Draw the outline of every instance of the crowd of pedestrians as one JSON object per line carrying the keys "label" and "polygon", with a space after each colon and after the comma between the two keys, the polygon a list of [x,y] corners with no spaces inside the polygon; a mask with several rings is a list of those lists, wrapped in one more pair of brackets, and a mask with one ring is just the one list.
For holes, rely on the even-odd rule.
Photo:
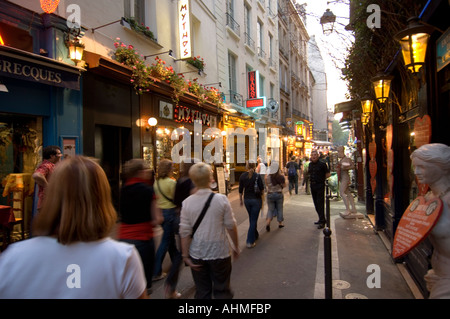
{"label": "crowd of pedestrians", "polygon": [[[196,298],[232,298],[233,294],[230,283],[232,263],[240,254],[235,216],[227,196],[212,191],[213,170],[210,165],[192,160],[181,163],[179,179],[173,178],[174,163],[166,159],[160,160],[156,172],[151,171],[143,159],[133,159],[124,163],[118,213],[113,207],[110,187],[104,172],[96,160],[82,156],[70,157],[60,162],[61,152],[58,147],[49,147],[44,150],[44,161],[33,175],[39,186],[39,212],[33,223],[33,238],[13,245],[0,256],[0,271],[13,268],[25,280],[15,281],[13,285],[4,280],[0,284],[0,298],[148,298],[152,292],[152,282],[164,279],[164,292],[167,299],[181,298],[181,294],[177,291],[178,277],[183,264],[190,266],[196,289]],[[259,235],[256,225],[263,206],[267,202],[266,231],[270,231],[271,222],[276,216],[279,228],[285,227],[283,214],[284,196],[283,191],[288,177],[290,195],[298,193],[299,178],[308,176],[315,205],[319,215],[319,227],[323,222],[319,200],[323,195],[318,185],[325,180],[318,177],[315,158],[313,153],[307,173],[302,172],[303,163],[292,157],[283,171],[277,162],[265,163],[259,159],[257,163],[247,163],[246,171],[239,178],[239,204],[247,210],[249,221],[246,243],[247,248],[254,248]],[[37,274],[26,276],[29,257],[39,270]],[[161,241],[156,249],[154,238],[155,230],[159,225],[162,231]],[[168,252],[171,263],[168,273],[163,272],[163,262]],[[80,284],[80,269],[83,269],[83,289],[71,289]],[[47,281],[50,269],[55,269],[55,279]],[[101,274],[95,275],[99,263],[109,265],[101,269]],[[55,280],[67,278],[61,288]],[[38,267],[52,261],[52,267]]]}

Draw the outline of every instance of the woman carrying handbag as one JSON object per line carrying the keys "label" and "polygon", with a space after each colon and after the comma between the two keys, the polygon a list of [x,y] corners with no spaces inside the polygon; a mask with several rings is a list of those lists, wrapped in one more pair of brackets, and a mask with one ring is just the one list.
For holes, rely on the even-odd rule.
{"label": "woman carrying handbag", "polygon": [[[183,260],[191,269],[196,288],[195,299],[229,299],[234,297],[230,287],[230,281],[232,265],[231,255],[236,259],[239,255],[239,246],[236,221],[228,199],[225,195],[213,193],[209,187],[211,179],[211,166],[204,163],[197,163],[190,168],[189,175],[198,190],[183,202],[180,219],[180,234]],[[231,248],[227,236],[227,232],[232,242]]]}

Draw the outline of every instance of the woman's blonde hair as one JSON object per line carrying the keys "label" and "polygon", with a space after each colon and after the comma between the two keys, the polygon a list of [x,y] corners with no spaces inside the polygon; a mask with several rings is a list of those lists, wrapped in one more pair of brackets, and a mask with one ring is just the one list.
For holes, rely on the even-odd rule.
{"label": "woman's blonde hair", "polygon": [[189,176],[190,178],[197,188],[209,188],[212,173],[211,166],[205,163],[201,162],[194,164],[189,170]]}
{"label": "woman's blonde hair", "polygon": [[157,178],[159,179],[169,177],[172,172],[173,166],[173,162],[167,159],[164,159],[160,161],[158,167],[158,173],[157,171],[158,176]]}
{"label": "woman's blonde hair", "polygon": [[112,204],[110,186],[104,171],[95,160],[82,156],[75,156],[64,160],[56,166],[45,192],[45,197],[41,211],[34,220],[33,233],[38,236],[55,236],[61,244],[69,244],[81,241],[86,242],[98,240],[109,236],[117,220],[117,214]]}

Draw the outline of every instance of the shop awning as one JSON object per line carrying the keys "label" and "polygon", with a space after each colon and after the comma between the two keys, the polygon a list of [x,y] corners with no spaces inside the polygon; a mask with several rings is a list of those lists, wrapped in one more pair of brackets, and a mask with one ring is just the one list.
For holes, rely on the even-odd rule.
{"label": "shop awning", "polygon": [[6,46],[0,45],[0,76],[10,77],[16,79],[28,81],[76,90],[80,90],[80,77],[81,73],[85,69],[74,66],[32,53]]}
{"label": "shop awning", "polygon": [[116,61],[96,53],[87,51],[85,49],[84,53],[85,61],[88,66],[90,72],[92,72],[129,84],[132,73],[132,69]]}
{"label": "shop awning", "polygon": [[345,112],[349,112],[355,109],[356,109],[360,108],[361,104],[359,102],[355,101],[345,101],[347,102],[343,102],[335,104],[334,112],[335,114]]}

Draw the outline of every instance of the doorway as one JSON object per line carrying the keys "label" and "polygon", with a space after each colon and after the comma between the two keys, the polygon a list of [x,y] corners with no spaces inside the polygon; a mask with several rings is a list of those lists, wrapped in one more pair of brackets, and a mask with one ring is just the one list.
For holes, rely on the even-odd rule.
{"label": "doorway", "polygon": [[131,128],[103,125],[96,125],[95,130],[95,158],[99,159],[101,167],[103,168],[110,184],[113,204],[117,211],[119,207],[119,199],[121,183],[120,175],[121,173],[122,163],[132,158],[131,143]]}

